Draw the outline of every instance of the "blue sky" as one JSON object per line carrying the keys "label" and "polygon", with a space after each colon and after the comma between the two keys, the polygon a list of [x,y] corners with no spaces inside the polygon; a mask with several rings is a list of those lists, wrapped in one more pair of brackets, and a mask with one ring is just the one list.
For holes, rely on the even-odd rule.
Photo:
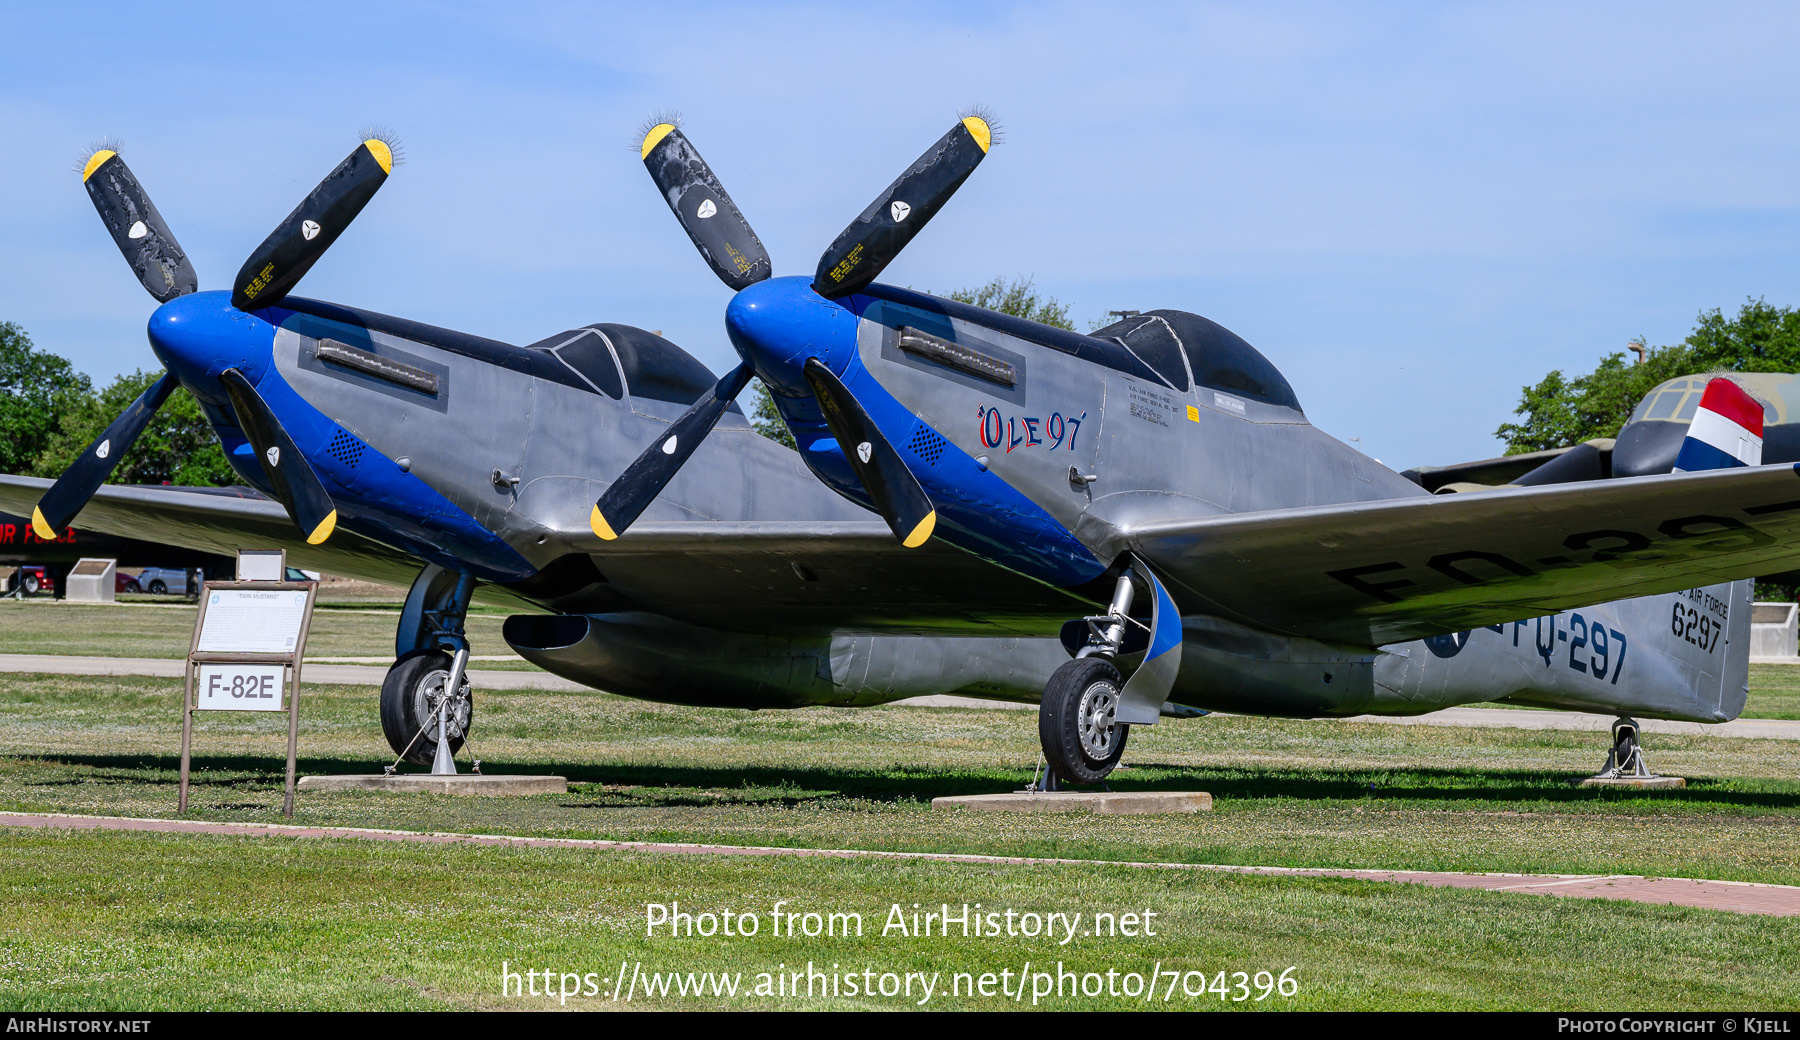
{"label": "blue sky", "polygon": [[1702,309],[1735,310],[1747,296],[1800,305],[1800,79],[1791,71],[1800,7],[1750,4],[910,4],[332,4],[0,5],[1,227],[0,314],[98,379],[155,363],[142,335],[152,305],[115,251],[71,169],[91,141],[111,134],[198,267],[203,288],[225,288],[246,255],[374,123],[399,134],[408,160],[298,291],[518,343],[598,320],[660,329],[719,371],[732,360],[721,322],[728,291],[709,274],[652,188],[635,152],[635,129],[650,112],[675,108],[786,274],[808,274],[834,235],[972,102],[996,111],[1006,139],[883,280],[941,292],[1001,276],[1031,276],[1083,326],[1109,309],[1171,307],[1206,313],[1257,345],[1288,375],[1314,423],[1398,468],[1497,454],[1493,430],[1548,368],[1582,371],[1638,334],[1657,344],[1681,339]]}

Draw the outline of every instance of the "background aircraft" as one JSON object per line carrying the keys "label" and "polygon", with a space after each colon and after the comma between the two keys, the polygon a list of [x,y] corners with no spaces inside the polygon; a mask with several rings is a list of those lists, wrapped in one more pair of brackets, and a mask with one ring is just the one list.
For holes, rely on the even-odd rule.
{"label": "background aircraft", "polygon": [[[987,152],[988,123],[973,115],[955,127],[828,248],[815,279],[771,279],[767,253],[684,135],[663,123],[645,140],[644,157],[676,214],[721,278],[738,290],[726,326],[746,364],[718,381],[673,344],[627,326],[593,325],[518,347],[285,294],[387,176],[392,153],[366,141],[251,257],[231,294],[202,293],[168,231],[117,156],[98,154],[85,172],[91,195],[160,307],[149,323],[153,349],[210,413],[234,468],[281,503],[204,502],[150,489],[97,489],[113,449],[135,436],[168,380],[125,414],[53,488],[17,477],[0,482],[0,505],[31,497],[52,527],[90,498],[83,523],[107,530],[158,530],[204,548],[295,543],[301,565],[411,586],[381,707],[389,742],[429,762],[437,734],[412,742],[442,696],[454,697],[453,748],[470,724],[460,618],[473,594],[560,612],[509,618],[507,642],[548,670],[631,696],[740,707],[869,702],[950,690],[1041,701],[1040,735],[1055,774],[1094,781],[1114,767],[1130,726],[1203,707],[1286,715],[1406,714],[1499,697],[1680,718],[1727,719],[1743,701],[1729,640],[1748,620],[1738,588],[1606,609],[1596,638],[1594,600],[1665,592],[1765,570],[1800,524],[1800,487],[1789,467],[1437,497],[1310,427],[1279,370],[1233,334],[1194,314],[1155,311],[1087,337],[872,282]],[[753,372],[768,384],[803,449],[798,458],[755,434],[728,403]],[[1687,604],[1724,624],[1727,651],[1659,637],[1645,617]]]}

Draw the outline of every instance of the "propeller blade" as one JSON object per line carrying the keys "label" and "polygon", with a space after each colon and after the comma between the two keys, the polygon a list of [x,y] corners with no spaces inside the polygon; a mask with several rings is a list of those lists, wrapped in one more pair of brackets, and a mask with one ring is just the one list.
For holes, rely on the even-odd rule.
{"label": "propeller blade", "polygon": [[644,164],[673,212],[715,274],[735,292],[771,276],[772,266],[768,253],[711,170],[681,131],[669,122],[659,122],[648,131],[640,148]]}
{"label": "propeller blade", "polygon": [[356,217],[391,173],[395,158],[389,144],[375,137],[364,141],[318,185],[251,255],[239,272],[233,285],[232,306],[247,312],[278,304]]}
{"label": "propeller blade", "polygon": [[145,287],[160,304],[197,290],[198,284],[194,268],[134,175],[114,150],[98,149],[88,158],[82,170],[84,185],[95,207],[119,249]]}
{"label": "propeller blade", "polygon": [[337,519],[335,506],[316,474],[267,404],[241,372],[234,368],[220,373],[220,378],[232,402],[239,424],[254,448],[277,497],[310,545],[322,544],[333,532]]}
{"label": "propeller blade", "polygon": [[33,510],[32,528],[40,538],[53,542],[59,531],[71,522],[101,485],[105,482],[179,383],[174,373],[166,373],[120,414],[107,428],[63,473],[39,501]]}
{"label": "propeller blade", "polygon": [[608,488],[591,512],[590,523],[596,534],[604,540],[615,540],[632,524],[660,493],[713,428],[732,401],[747,385],[752,373],[749,364],[742,364],[725,376],[672,425],[667,433],[643,452]]}
{"label": "propeller blade", "polygon": [[815,292],[830,299],[855,293],[872,282],[949,199],[986,155],[994,138],[988,121],[978,116],[965,117],[890,185],[864,212],[843,231],[822,256],[812,285]]}
{"label": "propeller blade", "polygon": [[805,364],[804,374],[820,404],[826,423],[880,513],[906,548],[922,545],[931,536],[936,522],[935,506],[914,475],[857,400],[827,366],[814,357]]}

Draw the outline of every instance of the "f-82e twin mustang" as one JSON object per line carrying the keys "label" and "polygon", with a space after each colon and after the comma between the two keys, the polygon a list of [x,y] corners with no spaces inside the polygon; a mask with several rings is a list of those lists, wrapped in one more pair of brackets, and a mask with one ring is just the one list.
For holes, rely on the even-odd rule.
{"label": "f-82e twin mustang", "polygon": [[[1800,497],[1794,466],[1754,467],[1761,419],[1739,401],[1717,406],[1738,437],[1691,472],[1437,497],[1310,426],[1282,374],[1239,337],[1196,314],[1155,310],[1086,337],[872,281],[987,154],[989,124],[975,116],[958,123],[827,249],[814,278],[772,278],[769,257],[710,169],[673,124],[651,129],[642,156],[677,217],[734,296],[725,323],[744,364],[718,381],[673,344],[624,325],[591,325],[521,348],[285,294],[387,176],[386,146],[367,141],[251,256],[232,294],[201,293],[174,240],[118,157],[103,152],[87,165],[88,189],[146,286],[164,302],[149,323],[152,346],[171,372],[40,499],[39,521],[54,529],[83,508],[83,525],[214,548],[287,542],[304,565],[386,581],[413,579],[381,708],[388,741],[425,763],[442,735],[458,747],[470,722],[461,616],[475,593],[552,610],[508,619],[507,642],[545,669],[610,691],[665,701],[746,707],[868,703],[947,691],[1041,702],[1040,735],[1051,771],[1066,781],[1097,782],[1117,764],[1131,726],[1210,709],[1297,717],[1417,713],[1483,699],[1714,722],[1735,717],[1746,695],[1750,576],[1792,567]],[[98,485],[177,378],[207,409],[235,468],[281,506]],[[756,434],[730,403],[753,374],[768,385],[801,450],[798,458]],[[0,506],[38,491],[41,483],[7,477]],[[444,696],[456,705],[443,734],[434,719]]]}

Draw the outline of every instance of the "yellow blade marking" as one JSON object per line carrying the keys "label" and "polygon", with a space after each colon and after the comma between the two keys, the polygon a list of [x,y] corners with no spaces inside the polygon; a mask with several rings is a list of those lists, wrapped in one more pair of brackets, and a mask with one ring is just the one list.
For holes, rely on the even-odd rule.
{"label": "yellow blade marking", "polygon": [[103,149],[94,153],[88,160],[83,170],[83,178],[84,182],[102,165],[109,159],[115,156],[115,151]]}
{"label": "yellow blade marking", "polygon": [[641,158],[646,159],[651,151],[670,133],[676,129],[672,123],[659,123],[650,130],[644,139],[641,149]]}
{"label": "yellow blade marking", "polygon": [[327,540],[334,531],[337,520],[337,513],[334,508],[328,515],[307,538],[307,543],[311,545],[321,544]]}
{"label": "yellow blade marking", "polygon": [[377,139],[367,139],[362,144],[368,149],[386,174],[391,174],[393,159],[391,150],[387,144]]}
{"label": "yellow blade marking", "polygon": [[590,518],[590,525],[597,536],[604,540],[615,540],[619,537],[606,520],[596,504],[591,511]]}
{"label": "yellow blade marking", "polygon": [[32,518],[32,528],[39,538],[48,541],[55,541],[58,536],[58,532],[50,526],[38,507],[34,506]]}
{"label": "yellow blade marking", "polygon": [[991,131],[989,125],[983,120],[978,117],[971,116],[963,119],[962,124],[969,132],[985,154],[989,150],[991,143]]}
{"label": "yellow blade marking", "polygon": [[909,548],[915,548],[925,543],[932,535],[936,520],[935,508],[923,519],[903,541],[903,546]]}

